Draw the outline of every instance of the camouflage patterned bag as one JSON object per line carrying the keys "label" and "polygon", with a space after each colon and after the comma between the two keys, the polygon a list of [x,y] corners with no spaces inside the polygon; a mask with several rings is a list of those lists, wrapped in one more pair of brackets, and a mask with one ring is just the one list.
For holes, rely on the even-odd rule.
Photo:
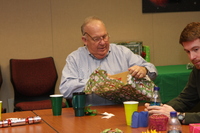
{"label": "camouflage patterned bag", "polygon": [[123,83],[121,80],[113,79],[109,78],[106,71],[99,68],[98,67],[90,76],[90,78],[86,84],[84,92],[87,94],[95,93],[96,94],[109,100],[113,101],[117,103],[121,103],[124,101],[128,101],[132,100],[143,101],[141,100],[149,101],[154,87],[155,86],[153,82],[146,76],[145,78],[141,79],[137,79],[128,74],[127,77],[127,84]]}

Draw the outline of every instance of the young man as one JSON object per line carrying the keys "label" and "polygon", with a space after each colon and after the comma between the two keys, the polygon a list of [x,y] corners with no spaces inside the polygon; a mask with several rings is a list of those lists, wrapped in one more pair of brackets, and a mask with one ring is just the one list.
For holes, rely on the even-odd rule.
{"label": "young man", "polygon": [[[125,47],[120,45],[110,44],[109,41],[109,35],[107,31],[104,23],[99,18],[95,17],[86,18],[81,28],[82,36],[82,40],[85,46],[79,48],[75,51],[68,55],[66,60],[66,64],[62,72],[62,75],[60,87],[60,91],[64,96],[66,98],[72,98],[72,94],[75,92],[80,92],[84,91],[84,88],[92,72],[99,67],[102,69],[107,71],[107,73],[111,75],[127,71],[131,74],[137,78],[144,78],[147,73],[152,80],[156,77],[157,73],[156,69],[154,65],[145,61],[141,56],[135,54]],[[116,104],[94,94],[90,95],[87,95],[86,104],[97,105],[103,105]]]}
{"label": "young man", "polygon": [[194,67],[190,75],[189,80],[186,86],[179,96],[173,99],[166,104],[162,106],[151,106],[150,107],[148,103],[145,104],[146,108],[145,110],[150,112],[148,113],[152,114],[164,114],[168,116],[169,116],[170,112],[173,111],[177,111],[178,113],[178,117],[180,121],[182,124],[199,123],[200,121],[200,112],[190,113],[185,111],[189,111],[192,108],[199,103],[200,99],[200,22],[192,22],[185,27],[180,36],[180,40],[179,42],[183,47],[189,58],[194,65]]}

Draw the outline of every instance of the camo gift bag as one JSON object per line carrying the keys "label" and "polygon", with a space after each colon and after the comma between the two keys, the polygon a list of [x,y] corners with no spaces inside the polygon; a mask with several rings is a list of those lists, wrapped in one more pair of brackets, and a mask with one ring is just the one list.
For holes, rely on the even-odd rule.
{"label": "camo gift bag", "polygon": [[127,77],[127,84],[124,83],[120,80],[116,79],[112,79],[108,76],[106,71],[99,68],[98,67],[90,76],[90,78],[86,84],[84,92],[87,94],[95,93],[96,94],[109,100],[113,101],[117,103],[121,103],[124,101],[128,101],[132,100],[143,101],[141,100],[149,101],[151,97],[152,92],[155,85],[154,84],[147,76],[145,78],[141,79],[137,79],[128,74]]}

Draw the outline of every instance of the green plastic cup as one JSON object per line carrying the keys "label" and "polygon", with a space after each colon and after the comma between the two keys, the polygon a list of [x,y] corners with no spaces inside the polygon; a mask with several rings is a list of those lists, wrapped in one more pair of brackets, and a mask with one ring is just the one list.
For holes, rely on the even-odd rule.
{"label": "green plastic cup", "polygon": [[54,116],[58,116],[62,114],[62,103],[63,95],[59,94],[53,94],[55,95],[50,95],[52,107],[52,111]]}
{"label": "green plastic cup", "polygon": [[85,115],[84,111],[86,98],[86,94],[83,92],[76,92],[74,93],[73,94],[72,103],[75,114],[75,116],[84,116]]}

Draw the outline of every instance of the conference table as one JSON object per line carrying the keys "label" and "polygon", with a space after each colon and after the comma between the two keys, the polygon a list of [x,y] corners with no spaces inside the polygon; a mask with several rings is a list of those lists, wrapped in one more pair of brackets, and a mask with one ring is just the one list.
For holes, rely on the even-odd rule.
{"label": "conference table", "polygon": [[[3,113],[2,115],[2,119],[4,120],[8,118],[25,118],[29,116],[31,116],[30,117],[39,115],[42,119],[43,120],[39,123],[31,124],[27,124],[19,126],[8,127],[0,128],[0,132],[3,133],[12,133],[10,132],[19,133],[37,133],[35,132],[44,133],[99,133],[106,129],[110,128],[115,129],[117,128],[121,130],[125,133],[141,133],[147,130],[147,127],[133,128],[129,126],[126,125],[124,107],[123,105],[109,105],[105,106],[91,106],[90,109],[95,110],[99,113],[95,116],[89,116],[75,117],[73,108],[62,108],[62,115],[58,116],[53,116],[52,114],[52,110],[50,109],[39,110],[29,111],[18,112],[8,113]],[[105,112],[110,113],[116,115],[108,119],[102,117],[104,116],[100,114]],[[189,126],[187,125],[182,125],[183,131],[183,133],[189,133]],[[139,104],[141,105],[137,108],[139,112],[144,110],[143,102]],[[162,131],[161,133],[166,133],[166,131]]]}
{"label": "conference table", "polygon": [[155,84],[159,87],[160,87],[160,91],[161,99],[163,103],[166,103],[172,99],[178,96],[180,93],[184,88],[188,80],[190,74],[192,70],[193,69],[188,69],[186,68],[186,64],[182,64],[184,65],[174,65],[160,66],[156,66],[158,72],[158,76],[157,77],[154,81]]}
{"label": "conference table", "polygon": [[[63,108],[62,111],[62,115],[60,116],[54,116],[52,115],[52,111],[51,109],[41,110],[34,110],[33,112],[38,115],[49,125],[56,131],[60,133],[99,133],[106,129],[110,128],[115,129],[117,128],[121,130],[125,133],[141,133],[148,130],[147,129],[146,127],[134,128],[131,127],[126,125],[125,114],[123,105],[108,105],[106,106],[91,106],[90,109],[95,110],[99,113],[95,116],[89,116],[75,117],[73,108]],[[100,114],[105,112],[110,113],[116,115],[108,119],[101,117],[104,117]],[[189,126],[187,125],[182,125],[183,131],[183,133],[189,133]],[[144,111],[144,107],[143,104],[145,103],[140,103],[140,106],[138,107],[138,111]],[[162,133],[166,133],[166,131],[162,131]]]}

